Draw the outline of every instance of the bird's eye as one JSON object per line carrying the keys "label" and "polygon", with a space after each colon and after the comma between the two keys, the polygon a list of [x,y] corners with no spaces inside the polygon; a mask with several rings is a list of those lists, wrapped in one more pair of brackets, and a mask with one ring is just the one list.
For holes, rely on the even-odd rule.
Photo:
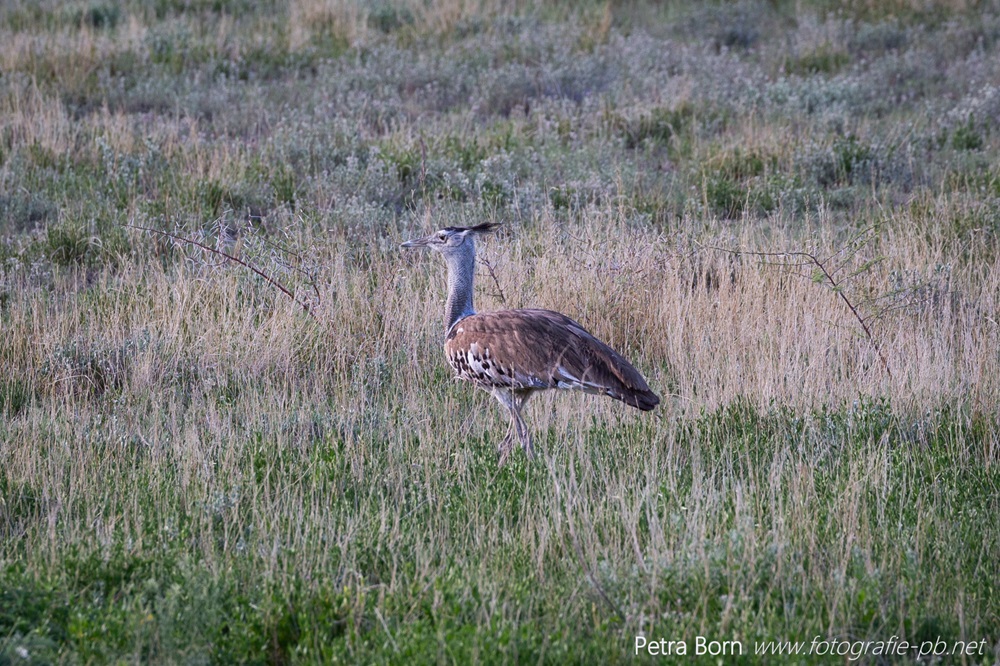
{"label": "bird's eye", "polygon": [[438,235],[438,239],[440,240],[444,240],[447,238],[447,234],[443,233],[445,232],[440,232]]}

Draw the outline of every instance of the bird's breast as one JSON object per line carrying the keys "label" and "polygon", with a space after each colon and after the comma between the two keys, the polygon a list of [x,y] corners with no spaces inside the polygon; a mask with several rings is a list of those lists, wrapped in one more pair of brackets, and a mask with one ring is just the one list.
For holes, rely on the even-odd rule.
{"label": "bird's breast", "polygon": [[513,371],[494,356],[489,346],[473,342],[467,345],[458,344],[452,339],[445,343],[445,353],[448,361],[459,379],[472,382],[485,388],[502,387],[517,387]]}

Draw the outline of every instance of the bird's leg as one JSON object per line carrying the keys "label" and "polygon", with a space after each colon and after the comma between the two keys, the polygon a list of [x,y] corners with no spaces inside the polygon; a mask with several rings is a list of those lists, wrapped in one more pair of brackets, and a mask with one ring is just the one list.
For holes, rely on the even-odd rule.
{"label": "bird's leg", "polygon": [[511,418],[506,436],[501,443],[499,449],[499,465],[502,466],[507,462],[514,444],[515,437],[520,438],[520,431],[518,425],[518,415],[516,409],[516,399],[512,392],[501,390],[492,391],[494,396],[509,412]]}
{"label": "bird's leg", "polygon": [[532,444],[532,440],[530,432],[518,413],[518,438],[520,441],[522,448],[529,459],[533,459],[535,455]]}
{"label": "bird's leg", "polygon": [[534,453],[531,435],[526,423],[521,416],[520,411],[523,406],[533,394],[529,391],[525,391],[518,393],[514,401],[512,412],[516,420],[516,425],[517,435],[523,449],[529,459],[534,459]]}
{"label": "bird's leg", "polygon": [[502,467],[507,461],[513,448],[515,440],[519,441],[527,456],[532,459],[534,455],[530,432],[520,413],[520,410],[533,393],[529,390],[510,390],[494,389],[493,394],[510,413],[510,422],[507,433],[499,448],[499,463]]}
{"label": "bird's leg", "polygon": [[512,416],[506,435],[499,447],[499,465],[502,466],[506,463],[513,447],[515,436],[515,421]]}

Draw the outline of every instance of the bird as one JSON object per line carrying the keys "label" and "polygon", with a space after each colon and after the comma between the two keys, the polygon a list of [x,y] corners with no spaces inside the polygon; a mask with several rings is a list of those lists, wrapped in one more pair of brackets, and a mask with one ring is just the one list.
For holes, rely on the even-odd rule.
{"label": "bird", "polygon": [[403,242],[401,248],[429,248],[441,254],[447,264],[448,290],[445,312],[445,355],[458,380],[464,380],[493,395],[508,412],[510,420],[507,432],[499,447],[499,466],[506,464],[517,440],[529,459],[534,457],[531,434],[521,414],[522,408],[536,392],[552,389],[567,389],[608,396],[644,411],[652,410],[661,402],[641,374],[622,356],[568,316],[546,309],[508,309],[479,313],[473,308],[473,287],[476,257],[475,238],[499,228],[499,223],[487,222],[472,226],[448,226],[424,237]]}

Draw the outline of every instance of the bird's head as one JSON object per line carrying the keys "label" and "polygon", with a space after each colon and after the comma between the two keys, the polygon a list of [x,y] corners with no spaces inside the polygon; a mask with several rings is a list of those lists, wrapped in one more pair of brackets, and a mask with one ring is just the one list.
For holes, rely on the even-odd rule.
{"label": "bird's head", "polygon": [[424,247],[428,247],[443,254],[447,257],[450,254],[473,247],[473,237],[478,234],[490,233],[501,226],[497,223],[488,222],[469,227],[446,227],[424,237],[410,240],[403,243],[401,247],[406,249]]}

